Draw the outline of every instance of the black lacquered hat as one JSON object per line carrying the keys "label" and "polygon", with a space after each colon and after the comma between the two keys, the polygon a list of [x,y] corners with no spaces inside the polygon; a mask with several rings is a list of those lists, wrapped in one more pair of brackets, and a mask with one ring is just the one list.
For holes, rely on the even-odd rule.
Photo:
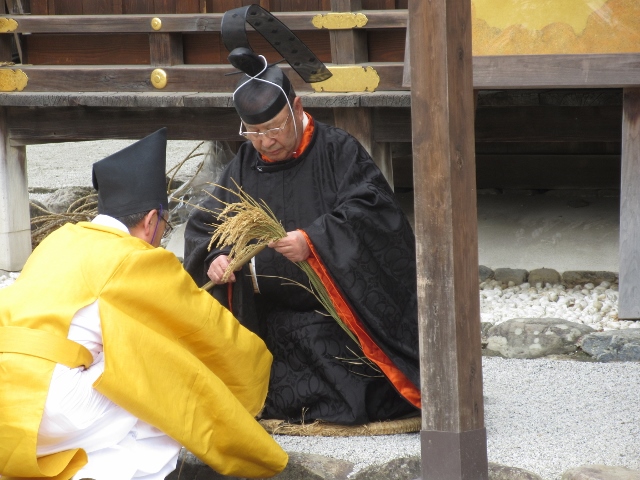
{"label": "black lacquered hat", "polygon": [[94,188],[98,191],[98,213],[116,217],[120,217],[161,208],[166,210],[168,206],[168,199],[165,173],[166,169],[166,156],[167,134],[166,128],[162,128],[139,141],[93,164],[92,180]]}
{"label": "black lacquered hat", "polygon": [[231,64],[244,73],[234,93],[234,105],[243,121],[248,124],[260,124],[268,121],[280,112],[290,99],[296,96],[288,76],[276,65],[268,65],[263,57],[254,52],[248,40],[246,29],[247,22],[274,47],[300,76],[307,83],[320,82],[332,76],[331,72],[326,67],[300,39],[287,27],[269,12],[258,5],[251,5],[227,11],[224,15],[221,27],[222,39],[230,54],[228,58]]}

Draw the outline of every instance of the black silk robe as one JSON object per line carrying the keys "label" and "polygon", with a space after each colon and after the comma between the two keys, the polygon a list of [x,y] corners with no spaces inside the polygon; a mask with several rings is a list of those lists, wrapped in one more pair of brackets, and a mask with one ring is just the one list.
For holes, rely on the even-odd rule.
{"label": "black silk robe", "polygon": [[[415,256],[415,238],[409,223],[382,174],[366,151],[352,136],[341,130],[316,121],[313,136],[305,152],[297,158],[275,163],[265,163],[249,141],[244,143],[217,183],[235,190],[232,179],[256,200],[263,199],[288,231],[300,229],[305,232],[336,286],[373,341],[414,386],[419,389],[419,369]],[[418,410],[402,397],[389,380],[369,367],[352,360],[363,353],[310,293],[284,279],[291,279],[308,286],[307,277],[296,265],[274,250],[267,248],[255,257],[260,294],[254,294],[248,275],[237,274],[237,283],[233,288],[232,310],[246,326],[262,336],[274,356],[269,391],[263,417],[300,421],[322,420],[346,424],[357,424],[415,414]],[[215,220],[211,213],[194,210],[188,222],[185,234],[185,267],[200,286],[208,281],[206,273],[212,260],[224,251],[214,248],[207,250]],[[228,202],[237,202],[236,196],[217,188],[213,195]],[[212,210],[221,206],[211,197],[202,206]],[[224,300],[228,294],[224,288],[215,295]]]}

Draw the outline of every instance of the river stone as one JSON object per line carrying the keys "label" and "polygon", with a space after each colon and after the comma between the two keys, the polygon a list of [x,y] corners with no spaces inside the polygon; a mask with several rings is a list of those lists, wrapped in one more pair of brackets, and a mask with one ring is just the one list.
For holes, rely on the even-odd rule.
{"label": "river stone", "polygon": [[561,319],[547,318],[523,318],[509,320],[494,326],[488,332],[487,350],[494,351],[507,358],[537,358],[549,355],[566,354],[577,351],[577,342],[584,336],[594,331],[591,327]]}
{"label": "river stone", "polygon": [[479,282],[483,282],[494,278],[494,271],[490,268],[480,264],[479,269]]}
{"label": "river stone", "polygon": [[620,361],[640,361],[640,329],[636,328],[621,330],[612,330],[608,331],[591,333],[583,338],[580,343],[583,351],[601,362]]}
{"label": "river stone", "polygon": [[66,213],[68,209],[75,201],[92,194],[96,193],[94,189],[90,187],[78,187],[72,187],[60,188],[50,195],[44,202],[50,211],[56,213]]}
{"label": "river stone", "polygon": [[506,466],[489,462],[489,474],[488,476],[489,480],[544,480],[543,478],[532,472],[519,468]]}
{"label": "river stone", "polygon": [[[353,469],[353,464],[347,461],[335,459],[320,455],[294,452],[287,452],[289,456],[289,462],[281,473],[270,478],[281,480],[346,480]],[[244,480],[243,477],[224,476],[214,471],[191,453],[183,449],[179,458],[176,470],[167,476],[165,480]]]}
{"label": "river stone", "polygon": [[597,286],[598,285],[605,281],[610,283],[614,283],[618,281],[618,276],[615,272],[601,271],[565,271],[562,275],[562,280],[565,285],[571,287],[578,285],[585,285],[583,284],[591,283]]}
{"label": "river stone", "polygon": [[545,268],[541,268],[529,271],[528,281],[531,285],[535,285],[540,282],[543,286],[547,283],[553,285],[562,283],[562,278],[559,272],[553,269]]}
{"label": "river stone", "polygon": [[563,473],[561,480],[640,480],[640,471],[636,470],[632,470],[625,467],[597,465],[591,465],[589,466],[584,466],[571,469]]}
{"label": "river stone", "polygon": [[528,275],[528,271],[523,269],[497,268],[494,272],[494,279],[502,284],[507,285],[511,280],[516,285],[520,285],[526,282]]}

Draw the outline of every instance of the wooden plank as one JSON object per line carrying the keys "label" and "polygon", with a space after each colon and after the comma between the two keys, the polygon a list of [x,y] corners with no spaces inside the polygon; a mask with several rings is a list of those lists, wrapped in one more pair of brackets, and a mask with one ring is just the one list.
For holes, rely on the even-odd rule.
{"label": "wooden plank", "polygon": [[12,36],[8,35],[0,35],[0,62],[12,62],[12,47],[11,49]]}
{"label": "wooden plank", "polygon": [[368,47],[369,57],[368,61],[373,62],[403,62],[405,57],[405,29],[386,29],[382,30],[367,30],[366,35],[367,39],[365,43]]}
{"label": "wooden plank", "polygon": [[30,0],[30,11],[31,15],[48,15],[48,0]]}
{"label": "wooden plank", "polygon": [[25,147],[14,147],[9,144],[9,129],[7,120],[8,115],[5,109],[0,108],[0,270],[11,271],[17,271],[22,268],[31,251],[31,239],[29,201],[27,184],[26,151]]}
{"label": "wooden plank", "polygon": [[29,52],[29,63],[36,65],[98,65],[121,64],[149,64],[150,59],[148,35],[144,34],[78,35],[28,35],[23,37]]}
{"label": "wooden plank", "polygon": [[[112,32],[153,32],[150,23],[151,19],[158,16],[162,19],[162,32],[183,32],[214,31],[219,32],[223,13],[186,13],[178,15],[154,13],[151,0],[122,0],[121,11],[127,16],[97,15],[57,15],[35,14],[22,17],[8,16],[8,18],[15,18],[19,23],[16,33],[83,33]],[[406,10],[381,11],[365,11],[369,22],[361,30],[388,29],[406,29],[407,17]],[[274,15],[294,31],[320,31],[312,24],[312,18],[320,12],[280,12]]]}
{"label": "wooden plank", "polygon": [[178,33],[153,33],[149,34],[150,56],[150,62],[151,66],[160,67],[179,65],[184,64],[183,55],[183,49],[182,34]]}
{"label": "wooden plank", "polygon": [[[55,0],[55,5],[53,9],[56,15],[82,15],[83,11],[83,2],[76,0]],[[52,10],[51,7],[51,2],[50,5],[50,15]]]}
{"label": "wooden plank", "polygon": [[176,2],[176,14],[203,13],[200,9],[200,0],[181,0]]}
{"label": "wooden plank", "polygon": [[[122,0],[122,8],[123,14],[153,14],[154,12],[153,0]],[[125,22],[129,19],[123,18],[120,20]],[[145,23],[149,24],[150,19]]]}
{"label": "wooden plank", "polygon": [[[351,30],[330,30],[331,58],[332,63],[337,64],[354,64],[367,62],[369,58],[367,42],[366,31],[362,30],[351,29]],[[352,12],[361,10],[361,0],[331,0],[331,9],[335,12]]]}
{"label": "wooden plank", "polygon": [[179,0],[154,0],[154,9],[153,13],[157,15],[164,14],[176,14],[176,2]]}
{"label": "wooden plank", "polygon": [[640,250],[637,245],[640,237],[640,219],[638,215],[638,206],[640,202],[640,88],[624,89],[623,98],[622,146],[621,196],[619,261],[619,319],[640,319]]}
{"label": "wooden plank", "polygon": [[597,88],[621,88],[640,85],[640,54],[607,54],[589,55],[571,54],[567,55],[474,56],[474,88],[516,88],[520,89],[535,88],[578,88],[582,87]]}
{"label": "wooden plank", "polygon": [[[475,125],[475,139],[477,143],[496,142],[618,142],[621,134],[621,107],[614,105],[610,106],[588,107],[534,106],[477,108]],[[374,137],[379,141],[411,142],[411,118],[409,108],[381,108],[374,111]]]}
{"label": "wooden plank", "polygon": [[[121,13],[122,10],[121,3],[113,0],[82,0],[82,13],[85,15],[100,15]],[[115,9],[118,8],[119,12]]]}
{"label": "wooden plank", "polygon": [[409,4],[411,59],[414,192],[417,259],[422,408],[421,452],[423,479],[464,479],[487,480],[488,470],[483,402],[478,285],[478,258],[473,120],[473,97],[470,0],[437,0],[426,2],[411,0]]}
{"label": "wooden plank", "polygon": [[220,34],[214,33],[212,34],[195,33],[183,34],[183,42],[184,64],[213,64],[226,63],[226,56],[221,53],[229,54],[222,45]]}
{"label": "wooden plank", "polygon": [[[616,55],[586,56],[580,66],[575,65],[575,70],[569,69],[573,74],[554,79],[549,73],[549,85],[543,88],[615,88],[628,87],[640,85],[640,54],[621,54]],[[392,91],[407,90],[402,86],[403,74],[403,65],[399,62],[369,62],[362,65],[373,67],[378,73],[380,78],[379,91]],[[496,84],[488,84],[474,85],[474,88],[488,88],[493,89],[514,88],[511,76],[517,77],[517,72],[509,73],[507,67],[511,64],[508,60],[504,65],[505,70],[500,78],[496,74],[492,77]],[[487,67],[483,57],[476,57],[478,64],[474,64],[474,69]],[[42,83],[36,91],[42,91],[47,83],[44,76],[39,77],[38,83]],[[309,86],[300,81],[296,89],[303,91],[310,91]],[[523,64],[529,63],[529,56],[523,56],[518,59]],[[279,55],[267,52],[267,58],[279,59]],[[60,71],[52,70],[49,75],[56,76]],[[89,86],[87,91],[100,91],[96,88]],[[211,91],[210,87],[203,86],[201,91]],[[479,77],[484,74],[481,70],[475,72]],[[292,74],[291,78],[295,83],[297,75]],[[544,62],[537,66],[544,70]],[[183,90],[192,91],[194,88],[184,88]],[[550,58],[551,63],[555,62],[556,58]],[[523,88],[533,88],[524,84]],[[263,51],[256,46],[256,51]],[[504,83],[511,85],[506,88]],[[598,57],[608,57],[599,60]],[[70,91],[65,88],[61,91]],[[57,80],[52,83],[57,84]]]}

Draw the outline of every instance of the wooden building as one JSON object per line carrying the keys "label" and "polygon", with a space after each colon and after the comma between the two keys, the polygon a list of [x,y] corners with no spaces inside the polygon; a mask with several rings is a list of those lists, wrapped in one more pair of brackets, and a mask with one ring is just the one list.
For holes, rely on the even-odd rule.
{"label": "wooden building", "polygon": [[[249,2],[239,0],[0,0],[0,101],[0,269],[19,271],[30,252],[25,144],[119,138],[137,139],[164,125],[171,139],[223,140],[237,143],[237,118],[230,97],[235,83],[220,36],[222,12]],[[636,205],[640,202],[640,126],[637,119],[640,99],[640,6],[636,0],[565,0],[560,8],[552,0],[472,0],[473,83],[477,93],[476,128],[477,188],[582,188],[621,189],[620,318],[640,318],[640,276],[636,274],[640,256],[633,240],[640,232]],[[303,83],[295,73],[290,76],[306,107],[321,120],[341,126],[362,140],[393,185],[411,189],[411,124],[407,42],[408,0],[257,0],[294,31],[335,74],[329,81],[312,85]],[[281,58],[261,36],[250,33],[251,44],[272,62]]]}

